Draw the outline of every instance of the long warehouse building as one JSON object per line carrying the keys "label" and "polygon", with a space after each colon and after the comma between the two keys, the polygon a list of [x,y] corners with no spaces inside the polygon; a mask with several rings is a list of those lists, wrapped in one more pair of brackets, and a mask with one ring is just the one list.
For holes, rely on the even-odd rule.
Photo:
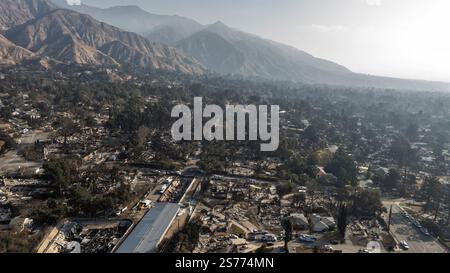
{"label": "long warehouse building", "polygon": [[155,207],[151,208],[142,219],[135,227],[128,236],[122,243],[116,251],[116,253],[151,253],[155,252],[159,244],[162,240],[180,210],[179,204],[167,203],[156,203]]}

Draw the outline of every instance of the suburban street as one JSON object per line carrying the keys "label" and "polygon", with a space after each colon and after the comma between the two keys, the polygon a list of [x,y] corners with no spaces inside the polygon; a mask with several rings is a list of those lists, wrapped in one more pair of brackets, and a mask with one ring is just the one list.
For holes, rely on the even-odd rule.
{"label": "suburban street", "polygon": [[399,242],[404,241],[408,243],[410,249],[402,252],[407,253],[446,253],[445,248],[434,238],[430,236],[427,236],[424,234],[410,222],[407,218],[402,215],[402,211],[401,207],[397,204],[393,204],[391,226],[391,231]]}
{"label": "suburban street", "polygon": [[17,149],[9,151],[4,154],[0,157],[0,173],[14,172],[21,169],[25,169],[38,168],[42,166],[42,163],[28,161],[24,159],[21,155],[19,155],[22,150],[29,146],[34,144],[38,140],[44,140],[48,139],[49,134],[39,131],[33,131],[35,130],[24,133],[20,139],[20,144],[18,144]]}

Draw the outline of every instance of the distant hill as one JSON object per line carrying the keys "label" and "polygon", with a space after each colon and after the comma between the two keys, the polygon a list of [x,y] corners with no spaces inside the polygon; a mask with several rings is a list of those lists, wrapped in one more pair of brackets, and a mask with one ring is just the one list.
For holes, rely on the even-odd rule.
{"label": "distant hill", "polygon": [[344,67],[328,61],[316,58],[311,55],[299,50],[268,40],[230,28],[221,22],[207,26],[200,32],[194,34],[176,43],[176,46],[196,58],[208,68],[217,72],[228,74],[237,74],[247,76],[278,80],[294,80],[306,82],[324,82],[329,74],[337,74],[341,75],[352,74],[349,70]]}
{"label": "distant hill", "polygon": [[216,72],[224,74],[240,75],[274,80],[297,81],[306,83],[351,86],[417,90],[450,91],[450,84],[448,83],[401,79],[368,75],[355,73],[341,65],[315,57],[301,50],[231,28],[220,22],[206,26],[200,31],[175,43],[176,47],[193,56],[209,69]]}
{"label": "distant hill", "polygon": [[[74,10],[78,12],[90,15],[98,20],[131,32],[133,32],[144,35],[149,34],[153,41],[170,44],[188,36],[202,29],[203,26],[195,21],[187,18],[175,15],[171,16],[154,14],[146,11],[137,6],[130,5],[126,6],[116,6],[103,9],[82,4],[80,5],[68,5],[65,0],[51,0],[60,7]],[[164,31],[160,31],[163,27]],[[161,36],[157,35],[161,32]]]}
{"label": "distant hill", "polygon": [[0,0],[0,30],[5,30],[10,28],[24,23],[30,20],[43,15],[58,7],[50,1],[46,0]]}
{"label": "distant hill", "polygon": [[136,6],[119,6],[103,9],[85,5],[69,6],[65,0],[9,0],[0,0],[0,26],[4,32],[0,47],[3,63],[14,63],[32,55],[41,56],[68,63],[99,65],[135,65],[143,68],[156,69],[164,69],[186,73],[197,74],[205,72],[205,68],[216,73],[268,79],[318,84],[420,90],[450,91],[450,84],[446,83],[408,80],[359,74],[353,72],[341,65],[315,57],[301,50],[232,28],[220,22],[204,26],[191,19],[175,15],[171,16],[150,13]]}
{"label": "distant hill", "polygon": [[174,48],[160,44],[152,43],[140,35],[131,32],[127,32],[96,20],[90,16],[66,9],[53,9],[46,14],[9,29],[3,34],[9,41],[38,55],[45,56],[68,63],[96,65],[134,65],[144,68],[169,70],[192,74],[204,73],[204,68],[195,60],[186,56]]}
{"label": "distant hill", "polygon": [[202,30],[204,26],[192,20],[191,21],[187,21],[183,19],[179,20],[175,19],[167,23],[157,26],[151,30],[142,34],[147,38],[152,41],[158,42],[170,45],[175,45],[179,41],[192,35]]}
{"label": "distant hill", "polygon": [[208,68],[219,73],[227,74],[231,74],[235,73],[238,74],[244,64],[245,59],[243,55],[234,45],[215,33],[204,30],[195,34],[176,43],[176,46],[194,57]]}

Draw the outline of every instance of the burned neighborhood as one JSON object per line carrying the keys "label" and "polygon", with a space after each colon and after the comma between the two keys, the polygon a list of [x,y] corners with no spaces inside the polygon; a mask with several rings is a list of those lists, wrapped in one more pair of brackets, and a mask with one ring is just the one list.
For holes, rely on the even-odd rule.
{"label": "burned neighborhood", "polygon": [[[72,6],[63,1],[37,0],[0,0],[0,253],[176,253],[215,254],[324,253],[447,253],[450,245],[450,84],[436,81],[407,80],[354,73],[340,65],[314,57],[302,51],[234,29],[220,22],[206,26],[184,17],[151,14],[138,7],[115,7],[115,12],[83,3]],[[120,15],[130,20],[116,27],[114,17]],[[315,31],[327,32],[335,29],[314,24]],[[213,267],[200,259],[197,267]],[[186,269],[194,260],[180,260]],[[182,135],[174,135],[174,128],[184,130]],[[367,8],[383,7],[360,2]]]}

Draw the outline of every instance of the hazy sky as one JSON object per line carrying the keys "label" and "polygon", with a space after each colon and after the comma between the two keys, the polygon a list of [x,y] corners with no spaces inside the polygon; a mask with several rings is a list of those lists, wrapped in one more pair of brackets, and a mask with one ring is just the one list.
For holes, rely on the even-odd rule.
{"label": "hazy sky", "polygon": [[356,72],[397,77],[433,80],[450,81],[450,0],[81,0],[87,4],[104,7],[115,5],[138,5],[150,12],[166,14],[177,14],[192,18],[205,24],[220,20],[233,27],[297,47],[319,57],[331,60],[343,65]]}

